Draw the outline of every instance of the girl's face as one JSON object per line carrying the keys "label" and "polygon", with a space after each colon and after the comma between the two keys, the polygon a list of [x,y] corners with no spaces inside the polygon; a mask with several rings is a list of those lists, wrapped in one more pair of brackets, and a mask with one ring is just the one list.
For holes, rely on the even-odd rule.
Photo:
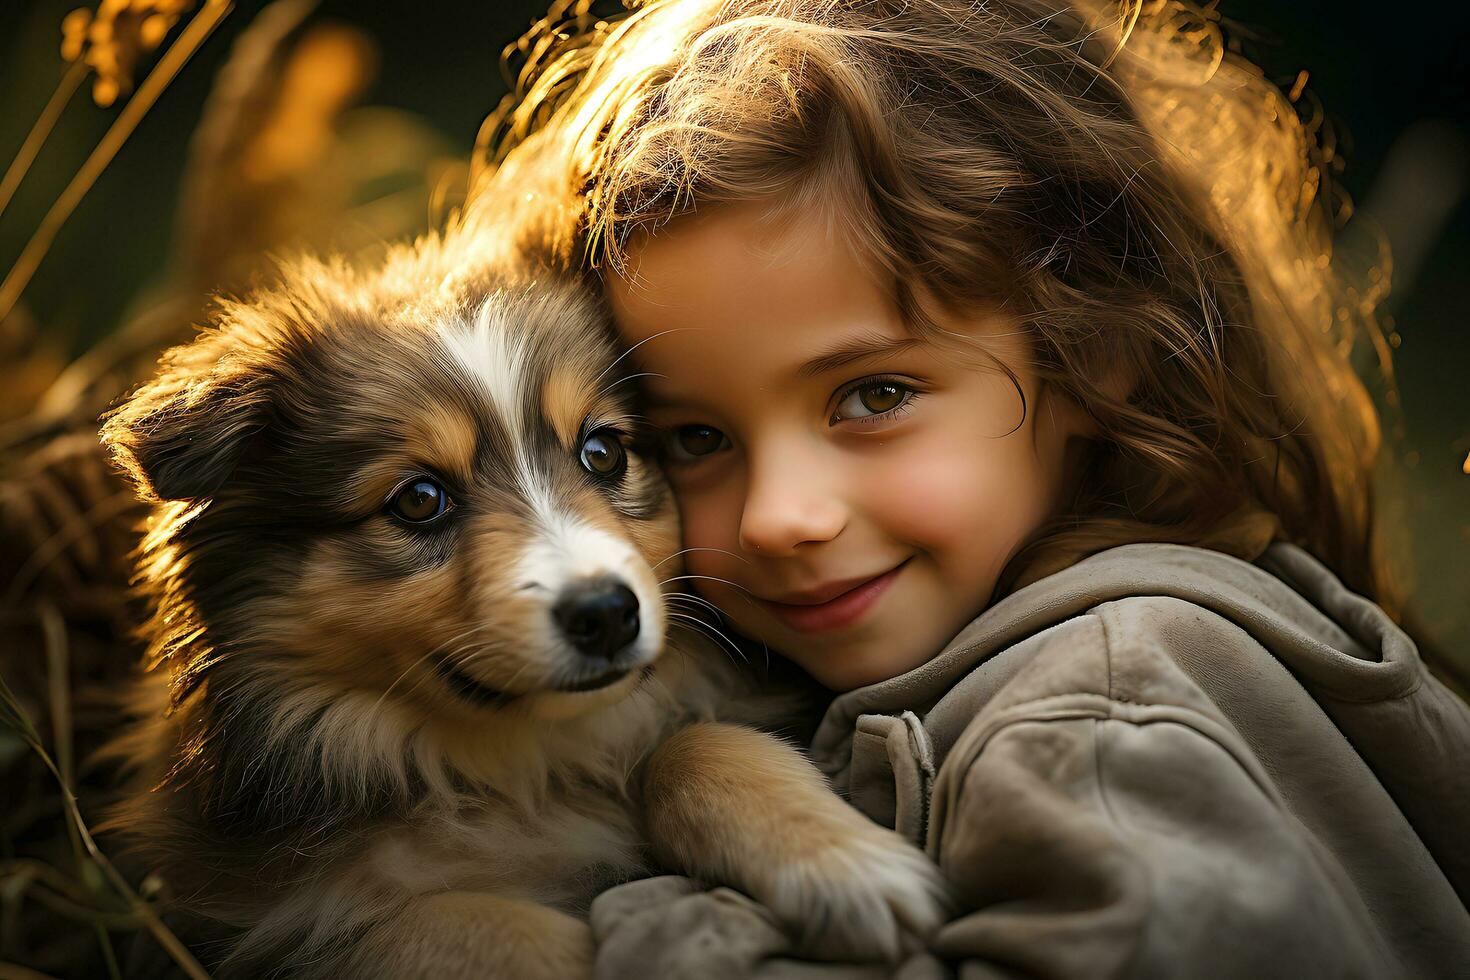
{"label": "girl's face", "polygon": [[[1027,364],[1025,338],[1014,323],[999,315],[936,318],[949,335],[934,343],[916,340],[880,282],[827,219],[804,214],[774,225],[764,205],[734,204],[678,220],[630,249],[628,275],[608,282],[615,319],[647,387],[650,420],[663,434],[667,469],[681,513],[688,580],[740,630],[790,657],[830,689],[846,690],[895,676],[927,661],[988,603],[1003,567],[1059,503],[1067,481],[1068,440],[1087,431],[1084,412],[1066,399],[1046,397]],[[1011,380],[990,358],[1007,363],[1025,391],[1026,411]]]}

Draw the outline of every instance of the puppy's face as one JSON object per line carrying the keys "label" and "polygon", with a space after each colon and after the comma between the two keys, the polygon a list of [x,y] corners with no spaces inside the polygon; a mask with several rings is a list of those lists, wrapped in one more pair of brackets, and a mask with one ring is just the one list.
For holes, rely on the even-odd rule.
{"label": "puppy's face", "polygon": [[667,620],[659,581],[674,575],[677,528],[670,497],[653,463],[639,450],[625,384],[595,302],[580,287],[545,283],[495,292],[454,312],[388,314],[281,297],[231,309],[226,326],[173,356],[162,377],[136,394],[109,422],[105,435],[145,488],[163,500],[176,500],[172,557],[206,628],[214,671],[226,663],[233,677],[268,675],[272,684],[387,698],[423,713],[475,714],[515,706],[543,713],[574,713],[623,697],[660,653]]}

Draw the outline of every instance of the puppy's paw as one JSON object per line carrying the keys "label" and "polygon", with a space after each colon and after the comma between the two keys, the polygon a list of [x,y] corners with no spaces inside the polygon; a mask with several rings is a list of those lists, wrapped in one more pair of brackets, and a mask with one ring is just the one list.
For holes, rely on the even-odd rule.
{"label": "puppy's paw", "polygon": [[940,871],[922,852],[895,833],[864,822],[860,828],[849,828],[823,845],[771,871],[768,894],[757,896],[800,938],[802,952],[823,959],[896,961],[901,954],[924,939],[946,920],[951,904],[948,887]]}

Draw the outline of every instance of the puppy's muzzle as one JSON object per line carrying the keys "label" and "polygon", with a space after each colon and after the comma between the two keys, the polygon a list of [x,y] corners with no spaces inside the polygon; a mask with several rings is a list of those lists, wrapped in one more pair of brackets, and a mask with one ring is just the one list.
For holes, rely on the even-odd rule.
{"label": "puppy's muzzle", "polygon": [[639,602],[633,591],[616,578],[604,577],[573,583],[567,586],[553,607],[552,614],[562,634],[573,648],[590,661],[589,666],[610,668],[618,654],[637,639],[640,629]]}

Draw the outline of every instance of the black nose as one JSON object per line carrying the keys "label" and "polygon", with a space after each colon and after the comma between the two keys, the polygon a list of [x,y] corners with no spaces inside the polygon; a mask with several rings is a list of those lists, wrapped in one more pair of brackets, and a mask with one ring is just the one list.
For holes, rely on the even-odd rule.
{"label": "black nose", "polygon": [[636,596],[626,585],[606,579],[570,585],[553,607],[553,615],[565,637],[581,653],[588,656],[609,658],[636,639],[639,631],[639,604]]}

